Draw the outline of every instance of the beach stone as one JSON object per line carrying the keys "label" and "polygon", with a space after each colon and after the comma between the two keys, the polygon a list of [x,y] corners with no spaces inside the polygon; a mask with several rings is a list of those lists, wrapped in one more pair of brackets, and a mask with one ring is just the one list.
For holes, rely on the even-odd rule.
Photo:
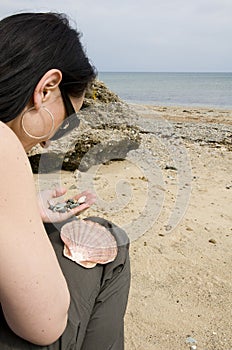
{"label": "beach stone", "polygon": [[216,240],[214,238],[210,238],[212,239],[209,239],[209,243],[216,244]]}

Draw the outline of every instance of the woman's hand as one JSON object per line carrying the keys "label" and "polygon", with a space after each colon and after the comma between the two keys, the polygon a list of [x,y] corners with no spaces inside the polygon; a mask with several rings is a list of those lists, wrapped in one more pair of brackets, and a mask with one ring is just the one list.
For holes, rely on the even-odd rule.
{"label": "woman's hand", "polygon": [[60,212],[49,209],[49,206],[54,205],[59,202],[64,202],[67,200],[63,199],[58,200],[56,199],[62,196],[66,193],[66,188],[54,188],[56,189],[42,191],[38,193],[38,197],[39,211],[43,222],[48,223],[62,222],[74,216],[79,214],[90,207],[96,200],[96,196],[92,193],[88,191],[85,191],[69,199],[77,200],[85,195],[85,202],[76,207],[65,212]]}

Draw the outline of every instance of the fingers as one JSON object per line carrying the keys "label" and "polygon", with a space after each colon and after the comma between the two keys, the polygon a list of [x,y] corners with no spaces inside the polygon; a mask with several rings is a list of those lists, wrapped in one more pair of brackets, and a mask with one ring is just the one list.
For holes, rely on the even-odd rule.
{"label": "fingers", "polygon": [[[96,195],[88,190],[87,190],[73,197],[76,201],[77,200],[84,196],[86,197],[85,202],[85,204],[88,204],[89,206],[95,203],[96,199]],[[83,205],[81,204],[79,208]]]}
{"label": "fingers", "polygon": [[67,189],[63,187],[58,187],[54,189],[53,194],[53,198],[59,197],[64,195],[67,191]]}
{"label": "fingers", "polygon": [[91,203],[84,203],[79,206],[70,210],[69,214],[76,215],[78,215],[87,209],[91,206]]}
{"label": "fingers", "polygon": [[[96,199],[96,195],[92,193],[88,190],[82,192],[73,197],[72,199],[77,200],[84,196],[85,196],[85,202],[73,208],[66,211],[67,212],[53,211],[49,209],[51,208],[47,208],[47,203],[51,198],[51,202],[52,204],[54,198],[55,206],[57,201],[55,198],[61,197],[62,196],[67,192],[66,188],[62,187],[58,187],[54,189],[46,191],[46,197],[44,192],[43,194],[43,199],[41,203],[43,204],[45,203],[46,208],[43,208],[43,221],[46,222],[61,222],[66,220],[74,216],[76,216],[88,209],[89,207],[95,203]],[[61,202],[65,202],[65,199],[63,199]]]}

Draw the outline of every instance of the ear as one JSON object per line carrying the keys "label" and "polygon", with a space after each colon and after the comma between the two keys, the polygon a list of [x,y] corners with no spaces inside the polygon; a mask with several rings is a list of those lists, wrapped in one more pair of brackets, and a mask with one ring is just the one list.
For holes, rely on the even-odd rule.
{"label": "ear", "polygon": [[33,98],[34,106],[37,111],[45,101],[46,102],[49,98],[50,98],[52,94],[58,87],[62,79],[62,74],[60,70],[56,69],[51,69],[45,73],[38,83],[34,91]]}

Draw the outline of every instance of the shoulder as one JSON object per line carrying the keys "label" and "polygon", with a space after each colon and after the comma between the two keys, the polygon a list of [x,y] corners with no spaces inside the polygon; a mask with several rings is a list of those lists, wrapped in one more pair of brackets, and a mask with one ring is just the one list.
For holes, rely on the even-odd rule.
{"label": "shoulder", "polygon": [[6,124],[0,121],[0,136],[1,136],[0,140],[3,141],[4,141],[4,136],[8,136],[9,138],[13,138],[17,139],[16,135],[13,132]]}
{"label": "shoulder", "polygon": [[5,152],[7,147],[8,151],[8,152],[17,150],[19,152],[25,153],[25,152],[18,138],[15,134],[7,125],[2,122],[0,122],[0,154],[2,154],[4,150]]}
{"label": "shoulder", "polygon": [[[20,141],[13,131],[6,125],[4,123],[0,122],[0,163],[5,165],[4,166],[4,172],[5,172],[12,167],[15,162],[23,164],[22,163],[23,160],[24,167],[28,168],[28,170],[31,169],[29,161],[25,151]],[[17,166],[19,165],[18,163]]]}

